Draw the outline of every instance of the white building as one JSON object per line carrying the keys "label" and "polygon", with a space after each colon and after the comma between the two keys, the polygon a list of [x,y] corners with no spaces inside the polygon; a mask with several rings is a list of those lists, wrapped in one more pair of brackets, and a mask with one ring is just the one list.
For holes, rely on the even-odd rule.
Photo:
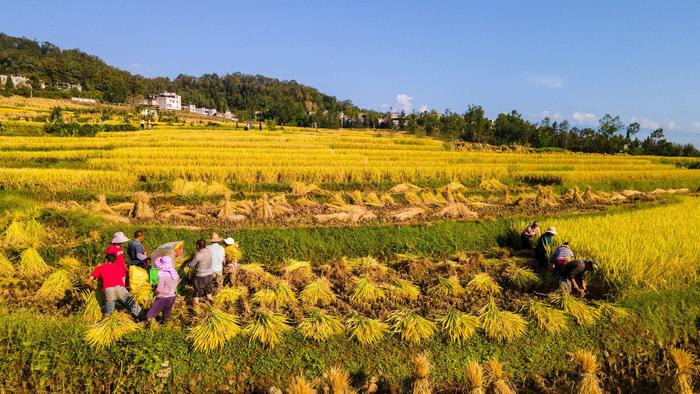
{"label": "white building", "polygon": [[0,86],[4,87],[10,77],[14,88],[31,87],[29,78],[25,77],[21,75],[10,75],[9,77],[6,75],[0,75]]}
{"label": "white building", "polygon": [[171,92],[164,92],[157,96],[157,105],[159,109],[168,110],[172,110],[181,111],[181,96],[175,93]]}
{"label": "white building", "polygon": [[89,98],[73,97],[72,96],[71,101],[79,103],[88,104],[96,104],[97,102],[97,100]]}
{"label": "white building", "polygon": [[82,92],[82,88],[81,84],[72,84],[64,82],[60,82],[56,83],[56,88],[60,90],[76,90]]}

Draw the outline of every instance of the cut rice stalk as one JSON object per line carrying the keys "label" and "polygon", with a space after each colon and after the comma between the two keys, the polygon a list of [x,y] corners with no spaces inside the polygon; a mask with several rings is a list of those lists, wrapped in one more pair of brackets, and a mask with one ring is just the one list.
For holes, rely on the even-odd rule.
{"label": "cut rice stalk", "polygon": [[346,321],[347,329],[350,334],[350,337],[355,339],[363,345],[375,345],[385,336],[388,330],[388,325],[378,320],[374,319],[356,313]]}
{"label": "cut rice stalk", "polygon": [[18,264],[17,271],[20,276],[24,278],[36,278],[48,272],[51,268],[46,264],[44,260],[34,248],[29,248],[20,253],[20,263]]}
{"label": "cut rice stalk", "polygon": [[53,302],[57,301],[65,297],[66,293],[74,289],[74,283],[69,272],[65,269],[59,269],[50,274],[34,296],[39,300]]}
{"label": "cut rice stalk", "polygon": [[451,307],[443,318],[437,320],[437,322],[441,327],[442,331],[452,342],[461,343],[474,335],[479,325],[479,318],[460,311],[453,307]]}
{"label": "cut rice stalk", "polygon": [[109,346],[116,342],[124,336],[139,329],[139,325],[133,321],[131,317],[123,312],[116,311],[90,327],[85,333],[85,337],[88,343],[93,347],[102,348]]}
{"label": "cut rice stalk", "polygon": [[223,348],[226,342],[237,335],[241,330],[235,316],[225,312],[212,305],[208,307],[203,317],[194,325],[188,329],[188,337],[192,342],[195,350],[206,352]]}

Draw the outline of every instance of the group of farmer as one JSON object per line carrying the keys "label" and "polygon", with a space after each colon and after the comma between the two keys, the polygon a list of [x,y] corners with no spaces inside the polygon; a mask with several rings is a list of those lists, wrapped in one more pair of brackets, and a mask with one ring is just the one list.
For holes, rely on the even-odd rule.
{"label": "group of farmer", "polygon": [[555,274],[558,282],[559,289],[568,293],[573,293],[581,296],[585,295],[587,287],[584,275],[587,272],[596,270],[597,266],[595,262],[591,260],[586,260],[576,259],[574,254],[570,247],[569,242],[564,242],[555,248],[558,243],[556,238],[558,234],[555,227],[548,227],[543,234],[536,220],[522,231],[521,236],[521,241],[524,248],[534,249],[535,256],[541,268],[545,267]]}
{"label": "group of farmer", "polygon": [[[129,240],[122,231],[115,233],[105,252],[105,261],[94,270],[88,281],[91,286],[97,280],[101,280],[105,301],[104,313],[109,316],[113,311],[116,304],[120,303],[140,320],[153,321],[158,315],[162,315],[162,320],[167,321],[174,305],[181,277],[174,262],[183,252],[184,242],[180,241],[163,244],[149,255],[143,244],[145,235],[143,231],[136,231],[133,236],[133,240]],[[193,269],[194,273],[193,288],[194,286],[193,306],[197,305],[202,298],[212,301],[212,294],[224,285],[225,276],[233,283],[238,265],[237,254],[231,252],[236,246],[233,237],[223,238],[213,232],[208,244],[204,239],[197,240],[195,253],[183,263]],[[132,297],[128,289],[137,286],[137,278],[141,278],[146,284],[155,286],[155,299],[147,312]],[[126,255],[122,246],[128,242]]]}

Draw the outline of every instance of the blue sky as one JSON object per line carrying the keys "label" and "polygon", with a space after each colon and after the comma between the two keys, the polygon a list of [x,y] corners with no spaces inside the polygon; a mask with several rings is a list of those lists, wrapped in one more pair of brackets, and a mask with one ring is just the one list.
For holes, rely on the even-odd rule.
{"label": "blue sky", "polygon": [[670,140],[700,144],[700,1],[544,1],[352,1],[155,1],[44,1],[23,0],[3,3],[1,32],[52,42],[63,48],[79,48],[121,68],[147,76],[237,72],[251,73],[299,81],[342,99],[348,99],[365,108],[418,110],[422,108],[463,112],[469,104],[481,104],[490,116],[515,109],[533,121],[545,116],[568,120],[576,125],[593,125],[605,113],[620,115],[625,122],[639,121],[646,130],[662,126]]}

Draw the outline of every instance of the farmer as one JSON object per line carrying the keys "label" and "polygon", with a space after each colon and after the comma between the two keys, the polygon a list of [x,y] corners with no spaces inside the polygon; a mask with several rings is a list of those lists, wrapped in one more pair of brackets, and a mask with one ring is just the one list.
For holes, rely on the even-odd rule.
{"label": "farmer", "polygon": [[103,264],[95,268],[89,279],[90,286],[93,280],[102,280],[102,286],[105,296],[105,308],[104,312],[105,316],[109,316],[113,311],[118,300],[131,311],[130,312],[136,316],[140,316],[141,308],[129,294],[125,286],[124,280],[126,273],[126,268],[123,263],[119,264],[115,253],[108,253]]}
{"label": "farmer", "polygon": [[570,248],[568,242],[564,242],[562,245],[555,250],[551,257],[550,262],[553,266],[553,269],[556,270],[562,266],[566,264],[575,258],[574,254]]}
{"label": "farmer", "polygon": [[558,268],[556,273],[559,284],[561,290],[570,294],[573,290],[581,296],[585,295],[586,287],[586,283],[584,279],[584,273],[587,271],[595,271],[597,267],[596,263],[590,260],[573,260]]}
{"label": "farmer", "polygon": [[116,256],[116,260],[115,263],[123,266],[124,271],[125,275],[127,270],[124,253],[123,249],[122,244],[129,241],[122,231],[114,233],[113,238],[110,244],[105,251],[106,255],[112,254]]}
{"label": "farmer", "polygon": [[215,231],[211,235],[210,244],[207,248],[211,255],[211,266],[213,286],[215,292],[222,288],[224,282],[223,273],[223,269],[225,258],[225,252],[224,248],[220,243],[224,241]]}
{"label": "farmer", "polygon": [[140,128],[143,130],[145,127],[145,123],[143,119],[140,122]]}
{"label": "farmer", "polygon": [[158,282],[155,292],[155,300],[148,312],[146,318],[149,322],[153,319],[161,312],[163,317],[163,322],[167,321],[176,299],[176,291],[179,280],[179,276],[174,266],[173,259],[169,256],[162,256],[156,258],[153,263],[154,267],[159,270],[157,278]]}
{"label": "farmer", "polygon": [[235,244],[235,240],[231,237],[227,237],[224,241],[225,249],[224,247],[225,255],[225,263],[223,271],[224,275],[228,275],[229,281],[232,286],[235,281],[238,265],[240,251],[239,253]]}
{"label": "farmer", "polygon": [[537,239],[540,234],[540,228],[537,221],[533,221],[533,223],[525,228],[521,234],[521,239],[523,248],[532,249]]}
{"label": "farmer", "polygon": [[196,251],[195,255],[186,261],[188,265],[196,270],[194,284],[194,289],[193,306],[197,306],[201,297],[205,297],[211,301],[212,299],[212,273],[211,269],[212,265],[212,255],[206,248],[206,243],[203,239],[199,239],[196,243]]}
{"label": "farmer", "polygon": [[129,244],[127,249],[127,253],[130,260],[131,265],[134,265],[144,269],[148,270],[148,261],[149,259],[144,246],[143,245],[144,235],[144,231],[139,230],[134,233],[134,238]]}
{"label": "farmer", "polygon": [[538,261],[542,266],[546,266],[549,261],[549,256],[553,247],[553,242],[554,238],[557,234],[555,227],[549,227],[539,238],[536,243],[535,247],[535,251],[536,257]]}

